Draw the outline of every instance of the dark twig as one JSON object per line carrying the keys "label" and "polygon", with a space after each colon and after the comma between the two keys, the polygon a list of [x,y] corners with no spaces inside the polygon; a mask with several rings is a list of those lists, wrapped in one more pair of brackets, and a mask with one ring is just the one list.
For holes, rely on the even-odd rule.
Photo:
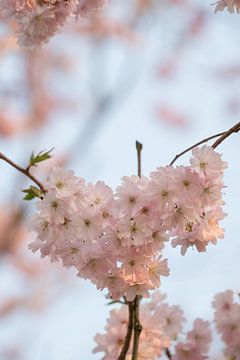
{"label": "dark twig", "polygon": [[183,155],[197,146],[198,146],[215,138],[220,138],[216,140],[212,146],[213,150],[214,149],[219,145],[227,138],[232,134],[240,131],[240,122],[239,122],[236,124],[228,130],[211,136],[204,139],[200,141],[176,155],[169,165],[173,165],[177,159]]}
{"label": "dark twig", "polygon": [[227,132],[223,132],[216,134],[206,138],[198,142],[186,149],[180,153],[176,155],[169,165],[171,166],[172,165],[176,162],[177,159],[186,153],[190,151],[194,148],[204,143],[213,139],[221,136],[225,134]]}
{"label": "dark twig", "polygon": [[[138,350],[139,346],[140,336],[142,330],[142,326],[140,322],[139,315],[139,308],[141,297],[142,296],[137,295],[136,296],[133,302],[133,312],[134,332],[133,350],[132,353],[132,360],[137,360],[138,358]],[[141,177],[141,154],[143,146],[140,142],[136,141],[137,156],[138,164],[138,176]]]}
{"label": "dark twig", "polygon": [[47,193],[46,192],[46,190],[42,184],[36,177],[31,174],[28,168],[24,168],[18,165],[11,160],[2,153],[0,151],[0,159],[1,159],[6,162],[20,172],[33,181],[40,189],[43,194]]}
{"label": "dark twig", "polygon": [[125,341],[121,352],[118,358],[118,360],[125,360],[125,358],[129,348],[132,336],[133,328],[133,302],[129,302],[128,305],[129,312],[128,327],[127,333],[125,339]]}

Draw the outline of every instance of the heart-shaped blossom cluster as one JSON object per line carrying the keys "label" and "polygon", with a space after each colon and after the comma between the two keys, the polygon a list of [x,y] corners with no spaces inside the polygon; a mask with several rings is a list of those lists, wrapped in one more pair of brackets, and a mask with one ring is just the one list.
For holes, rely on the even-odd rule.
{"label": "heart-shaped blossom cluster", "polygon": [[28,47],[38,47],[48,42],[48,41],[65,23],[68,18],[75,16],[87,16],[102,7],[106,2],[106,0],[0,0],[0,13],[3,18],[10,19],[14,19],[17,25],[18,42],[21,46]]}
{"label": "heart-shaped blossom cluster", "polygon": [[[166,296],[156,291],[152,296],[150,301],[141,304],[140,311],[140,321],[142,325],[141,340],[139,345],[138,356],[138,360],[156,360],[160,358],[164,351],[175,348],[174,354],[170,355],[173,360],[205,360],[212,340],[209,322],[198,319],[194,320],[193,329],[187,333],[185,342],[179,342],[179,337],[183,338],[182,329],[184,320],[183,312],[179,306],[170,306],[165,302]],[[127,331],[128,321],[128,315],[127,306],[123,305],[120,309],[115,309],[110,312],[110,316],[105,327],[106,332],[103,334],[96,334],[95,339],[97,345],[92,352],[104,352],[103,360],[113,360],[117,359],[122,349]],[[132,345],[131,341],[126,360],[131,360]]]}
{"label": "heart-shaped blossom cluster", "polygon": [[38,212],[33,221],[33,229],[38,233],[38,239],[31,244],[32,251],[40,250],[42,256],[49,256],[53,262],[61,260],[64,266],[76,268],[81,278],[88,279],[95,283],[98,289],[108,289],[110,298],[117,299],[125,295],[128,301],[132,301],[136,295],[149,296],[149,291],[160,287],[160,276],[167,276],[169,272],[166,260],[162,260],[162,252],[165,243],[171,237],[173,246],[181,246],[181,253],[185,253],[188,247],[196,247],[198,251],[204,251],[209,243],[215,244],[218,238],[223,236],[223,232],[218,223],[224,216],[222,209],[222,179],[223,171],[226,167],[226,163],[221,160],[221,156],[210,147],[204,146],[200,148],[195,148],[189,166],[174,167],[170,166],[159,168],[150,174],[149,178],[145,177],[131,176],[122,178],[122,184],[113,192],[110,187],[99,181],[95,184],[87,184],[83,179],[76,177],[72,171],[66,171],[61,168],[54,168],[45,185],[47,193],[43,200],[37,203]]}
{"label": "heart-shaped blossom cluster", "polygon": [[240,304],[235,302],[233,298],[233,291],[229,290],[224,292],[216,295],[212,305],[215,309],[214,320],[218,331],[223,341],[226,345],[226,353],[231,359],[240,360]]}

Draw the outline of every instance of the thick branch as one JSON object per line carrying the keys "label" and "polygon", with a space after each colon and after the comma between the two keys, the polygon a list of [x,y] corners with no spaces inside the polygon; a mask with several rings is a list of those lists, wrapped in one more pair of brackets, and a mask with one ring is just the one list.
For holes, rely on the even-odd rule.
{"label": "thick branch", "polygon": [[218,140],[216,140],[212,146],[213,150],[214,149],[219,145],[227,138],[231,135],[231,134],[236,133],[240,131],[240,122],[239,122],[236,124],[222,135]]}
{"label": "thick branch", "polygon": [[238,123],[228,130],[211,136],[204,139],[196,143],[175,156],[175,158],[171,161],[170,166],[174,164],[177,159],[194,148],[213,139],[218,138],[214,143],[212,146],[214,150],[218,145],[219,145],[228,137],[232,134],[240,131],[240,122],[238,122]]}
{"label": "thick branch", "polygon": [[141,296],[137,295],[135,299],[133,304],[134,310],[133,316],[134,320],[134,338],[132,356],[132,360],[137,360],[138,358],[138,350],[139,346],[140,336],[142,330],[142,326],[139,319],[139,303],[140,305]]}
{"label": "thick branch", "polygon": [[127,354],[130,344],[132,336],[133,328],[133,302],[129,302],[128,305],[129,312],[128,327],[127,333],[126,335],[124,344],[121,352],[118,358],[118,360],[125,360],[125,358]]}
{"label": "thick branch", "polygon": [[172,360],[172,355],[169,349],[167,347],[165,350],[165,353],[168,359],[171,360]]}
{"label": "thick branch", "polygon": [[31,174],[28,168],[24,168],[18,165],[11,160],[2,153],[0,151],[0,159],[1,159],[9,164],[9,165],[13,167],[20,172],[33,181],[40,189],[45,195],[46,191],[46,190],[42,184],[36,177]]}

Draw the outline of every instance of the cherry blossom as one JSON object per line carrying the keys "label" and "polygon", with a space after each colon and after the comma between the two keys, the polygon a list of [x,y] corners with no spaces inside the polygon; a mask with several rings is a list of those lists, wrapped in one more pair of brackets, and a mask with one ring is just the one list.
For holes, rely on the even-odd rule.
{"label": "cherry blossom", "polygon": [[[45,187],[48,193],[37,204],[38,213],[34,216],[32,227],[38,234],[37,240],[31,244],[30,248],[34,251],[40,250],[42,257],[49,256],[52,261],[61,261],[65,267],[76,267],[78,277],[91,280],[99,290],[107,289],[109,298],[118,299],[125,296],[128,301],[132,301],[138,295],[149,298],[150,292],[160,286],[162,276],[168,276],[169,272],[167,260],[163,258],[164,243],[171,238],[173,247],[180,246],[183,255],[189,247],[194,247],[200,252],[205,251],[209,244],[216,244],[218,239],[223,237],[223,231],[218,222],[224,218],[222,194],[223,185],[222,181],[223,171],[226,167],[226,163],[222,161],[221,156],[210,147],[205,146],[193,150],[193,156],[190,160],[191,165],[185,167],[181,166],[176,168],[172,166],[162,167],[151,173],[149,177],[124,176],[115,193],[103,182],[99,181],[95,184],[86,183],[84,179],[77,177],[73,171],[66,171],[62,168],[54,167],[46,182]],[[167,333],[170,338],[173,334],[170,329]]]}
{"label": "cherry blossom", "polygon": [[228,290],[223,293],[217,294],[213,302],[213,306],[215,310],[214,319],[216,326],[217,330],[226,346],[226,353],[230,358],[238,360],[240,359],[240,304],[235,302],[234,301],[234,296],[233,291]]}
{"label": "cherry blossom", "polygon": [[10,19],[14,19],[17,25],[17,36],[19,45],[25,47],[39,47],[48,42],[51,37],[58,32],[68,19],[74,16],[76,17],[81,16],[88,16],[93,12],[97,11],[105,5],[106,1],[100,0],[12,0],[8,1],[4,0],[0,0],[0,13],[3,18]]}

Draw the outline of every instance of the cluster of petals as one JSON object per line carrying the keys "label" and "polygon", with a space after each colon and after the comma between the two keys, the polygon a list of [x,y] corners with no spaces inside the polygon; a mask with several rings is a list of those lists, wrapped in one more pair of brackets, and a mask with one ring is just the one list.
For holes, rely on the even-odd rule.
{"label": "cluster of petals", "polygon": [[18,42],[21,46],[28,47],[39,47],[48,42],[48,41],[65,23],[67,19],[71,17],[86,16],[97,10],[105,4],[105,0],[0,0],[0,11],[1,17],[15,21],[17,25]]}
{"label": "cluster of petals", "polygon": [[165,243],[171,236],[173,247],[180,246],[183,255],[189,247],[195,247],[199,251],[204,251],[209,243],[215,244],[218,238],[223,237],[223,232],[218,223],[224,216],[222,209],[222,179],[223,171],[226,167],[226,163],[221,160],[221,156],[210,147],[204,146],[193,150],[193,156],[190,160],[190,166],[171,167],[173,166],[162,167],[151,173],[148,178],[135,176],[123,177],[121,184],[113,194],[112,189],[99,180],[96,184],[87,183],[72,172],[55,167],[44,185],[47,190],[46,196],[36,204],[38,210],[31,226],[37,233],[37,239],[30,246],[33,251],[40,250],[43,257],[49,256],[53,262],[60,261],[67,267],[75,267],[80,277],[91,281],[100,289],[107,289],[109,298],[118,299],[125,296],[128,301],[132,301],[136,295],[149,297],[149,290],[157,289],[160,285],[161,276],[167,276],[169,272],[166,259],[161,258]]}
{"label": "cluster of petals", "polygon": [[181,342],[176,345],[175,349],[175,353],[172,360],[204,360],[209,358],[207,355],[209,351],[210,345],[212,341],[212,337],[209,322],[205,321],[201,319],[196,319],[193,325],[193,329],[187,333],[187,337],[186,342]]}
{"label": "cluster of petals", "polygon": [[226,8],[230,13],[234,13],[236,11],[238,13],[240,13],[240,0],[219,0],[213,5],[216,5],[215,10],[215,12],[219,11],[223,11]]}
{"label": "cluster of petals", "polygon": [[232,359],[236,360],[240,360],[240,304],[235,302],[234,301],[234,296],[233,291],[228,290],[215,296],[215,298],[213,302],[213,306],[215,310],[214,319],[216,326],[217,330],[226,346],[226,354]]}
{"label": "cluster of petals", "polygon": [[[169,348],[178,335],[182,330],[183,323],[185,320],[183,316],[183,311],[177,306],[170,306],[164,302],[165,296],[155,291],[151,300],[141,304],[140,311],[140,321],[142,325],[141,340],[139,345],[138,358],[140,360],[154,360],[159,358],[165,349]],[[94,353],[99,352],[105,353],[101,360],[116,360],[120,354],[125,340],[128,324],[128,309],[126,305],[122,305],[120,309],[115,309],[110,312],[110,316],[105,327],[106,332],[103,334],[98,334],[94,337],[97,344],[93,351]],[[131,343],[125,360],[131,360],[132,345],[132,341]]]}

